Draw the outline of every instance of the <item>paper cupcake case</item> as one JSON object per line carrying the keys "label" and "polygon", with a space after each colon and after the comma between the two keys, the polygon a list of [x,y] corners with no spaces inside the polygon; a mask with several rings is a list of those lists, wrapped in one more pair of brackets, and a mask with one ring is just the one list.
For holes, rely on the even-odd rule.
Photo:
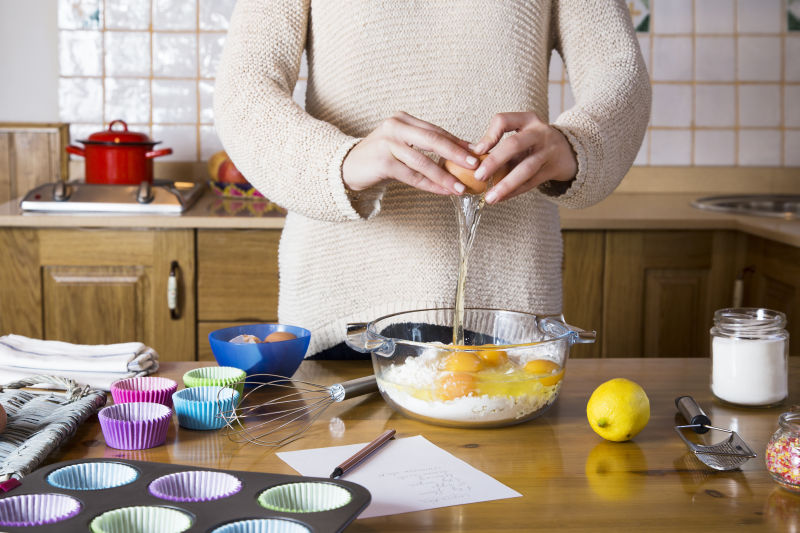
{"label": "paper cupcake case", "polygon": [[110,391],[115,404],[134,402],[140,402],[159,403],[171,408],[172,406],[172,395],[177,389],[177,382],[167,378],[152,376],[146,376],[142,377],[136,377],[119,380],[111,384]]}
{"label": "paper cupcake case", "polygon": [[0,530],[4,533],[29,532],[97,532],[131,530],[165,533],[180,531],[214,533],[322,533],[343,531],[369,504],[371,497],[365,487],[346,481],[266,473],[220,470],[184,465],[115,459],[87,459],[61,462],[42,467],[23,478],[22,485],[0,496]]}

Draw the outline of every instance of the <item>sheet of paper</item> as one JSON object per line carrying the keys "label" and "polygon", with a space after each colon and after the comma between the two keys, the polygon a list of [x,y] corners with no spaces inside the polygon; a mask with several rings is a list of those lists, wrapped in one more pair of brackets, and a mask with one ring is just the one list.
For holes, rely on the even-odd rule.
{"label": "sheet of paper", "polygon": [[[373,500],[359,518],[389,515],[442,507],[523,496],[520,494],[433,444],[422,436],[391,440],[366,460],[344,475],[342,479],[360,484],[370,491]],[[367,443],[352,445],[277,453],[278,457],[302,475],[313,477],[329,477],[334,468],[363,448]]]}

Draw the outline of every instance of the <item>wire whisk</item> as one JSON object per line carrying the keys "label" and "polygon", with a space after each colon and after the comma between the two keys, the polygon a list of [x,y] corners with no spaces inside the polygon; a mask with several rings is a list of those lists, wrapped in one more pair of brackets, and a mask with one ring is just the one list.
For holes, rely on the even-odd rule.
{"label": "wire whisk", "polygon": [[270,447],[279,447],[301,438],[303,434],[323,413],[329,405],[352,398],[378,391],[376,377],[371,375],[327,386],[270,374],[250,375],[244,383],[245,387],[258,384],[244,394],[238,406],[225,410],[220,407],[220,415],[226,423],[228,437],[235,442],[255,444]]}

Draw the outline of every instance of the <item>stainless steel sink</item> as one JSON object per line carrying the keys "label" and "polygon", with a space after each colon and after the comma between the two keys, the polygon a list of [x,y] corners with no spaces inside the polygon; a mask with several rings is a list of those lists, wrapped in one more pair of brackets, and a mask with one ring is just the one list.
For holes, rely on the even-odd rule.
{"label": "stainless steel sink", "polygon": [[692,202],[692,206],[700,209],[737,214],[772,217],[790,220],[800,218],[800,194],[750,194],[744,195],[715,196],[700,198]]}

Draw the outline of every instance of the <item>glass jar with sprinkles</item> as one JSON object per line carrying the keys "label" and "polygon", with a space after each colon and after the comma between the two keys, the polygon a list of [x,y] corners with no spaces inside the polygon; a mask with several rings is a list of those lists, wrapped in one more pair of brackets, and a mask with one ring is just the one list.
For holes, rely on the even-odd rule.
{"label": "glass jar with sprinkles", "polygon": [[779,426],[777,430],[772,436],[766,448],[765,459],[767,468],[774,480],[783,487],[794,492],[800,492],[800,406],[795,406],[791,411],[781,414],[779,418]]}

